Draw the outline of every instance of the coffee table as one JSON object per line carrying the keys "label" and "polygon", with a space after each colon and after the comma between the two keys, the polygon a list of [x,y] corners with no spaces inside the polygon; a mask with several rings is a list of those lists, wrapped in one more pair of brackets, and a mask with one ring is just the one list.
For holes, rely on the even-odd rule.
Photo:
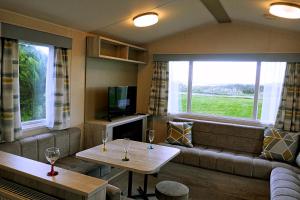
{"label": "coffee table", "polygon": [[[154,149],[148,149],[148,144],[143,142],[130,141],[129,154],[129,161],[122,161],[124,154],[123,139],[118,139],[107,143],[106,145],[107,151],[102,151],[103,145],[99,145],[94,147],[77,153],[76,157],[83,160],[99,164],[104,164],[112,166],[118,168],[125,169],[129,171],[128,180],[128,197],[135,198],[140,198],[147,199],[148,196],[154,196],[154,194],[148,194],[147,189],[148,175],[157,173],[161,167],[181,152],[178,148],[168,147],[160,145],[153,145]],[[143,190],[140,186],[138,189],[139,195],[132,195],[132,177],[133,171],[144,175],[144,185]]]}

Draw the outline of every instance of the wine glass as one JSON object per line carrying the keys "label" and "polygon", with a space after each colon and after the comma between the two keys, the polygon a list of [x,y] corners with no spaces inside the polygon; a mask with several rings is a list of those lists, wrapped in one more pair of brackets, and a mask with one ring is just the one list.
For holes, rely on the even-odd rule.
{"label": "wine glass", "polygon": [[124,159],[123,157],[122,161],[129,161],[128,155],[128,151],[130,144],[130,139],[128,138],[124,138],[123,140],[124,154]]}
{"label": "wine glass", "polygon": [[153,149],[152,142],[154,141],[155,131],[153,130],[149,130],[148,135],[149,140],[150,144],[148,148],[149,149]]}
{"label": "wine glass", "polygon": [[59,173],[56,171],[54,171],[54,162],[55,164],[56,160],[58,160],[60,155],[60,151],[59,148],[55,147],[50,147],[45,150],[45,154],[46,158],[51,165],[51,171],[46,174],[49,176],[55,176]]}
{"label": "wine glass", "polygon": [[106,144],[108,140],[108,136],[106,131],[103,129],[100,131],[102,132],[102,136],[103,148],[102,147],[103,152],[107,151]]}

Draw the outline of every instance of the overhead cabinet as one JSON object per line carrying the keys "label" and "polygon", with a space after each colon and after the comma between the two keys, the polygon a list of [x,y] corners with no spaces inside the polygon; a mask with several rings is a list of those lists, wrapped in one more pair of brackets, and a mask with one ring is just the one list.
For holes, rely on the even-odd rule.
{"label": "overhead cabinet", "polygon": [[115,40],[100,36],[96,36],[94,37],[91,36],[87,37],[87,56],[90,57],[94,57],[99,58],[116,60],[135,63],[140,64],[146,64],[147,52],[148,51],[144,48],[126,43]]}

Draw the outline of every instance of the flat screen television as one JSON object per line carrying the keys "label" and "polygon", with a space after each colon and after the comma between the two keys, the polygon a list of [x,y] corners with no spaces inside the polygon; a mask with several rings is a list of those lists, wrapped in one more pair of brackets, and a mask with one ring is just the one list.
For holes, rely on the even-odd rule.
{"label": "flat screen television", "polygon": [[135,86],[119,86],[117,87],[108,87],[108,120],[112,121],[111,120],[111,118],[120,116],[129,115],[135,114],[136,110],[136,99],[137,87]]}

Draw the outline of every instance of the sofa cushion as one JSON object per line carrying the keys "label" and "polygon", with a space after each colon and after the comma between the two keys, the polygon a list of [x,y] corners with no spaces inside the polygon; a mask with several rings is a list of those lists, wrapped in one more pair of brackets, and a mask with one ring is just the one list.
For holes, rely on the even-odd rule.
{"label": "sofa cushion", "polygon": [[271,199],[274,200],[293,200],[300,199],[300,175],[288,169],[279,167],[273,170],[271,174],[270,183],[270,187]]}
{"label": "sofa cushion", "polygon": [[69,132],[66,130],[61,130],[57,131],[51,132],[54,136],[55,144],[56,148],[57,146],[60,150],[60,158],[62,158],[66,157],[70,155],[70,142],[69,137],[70,139]]}
{"label": "sofa cushion", "polygon": [[74,156],[69,156],[58,160],[55,165],[62,168],[73,171],[78,172],[83,174],[87,174],[91,171],[96,170],[94,169],[99,168],[99,165],[89,162],[84,161],[79,159]]}
{"label": "sofa cushion", "polygon": [[269,179],[272,169],[279,167],[284,167],[300,173],[300,169],[289,164],[273,161],[265,160],[260,158],[253,154],[249,154],[241,152],[224,150],[211,147],[203,146],[194,146],[193,148],[189,148],[181,146],[162,143],[162,145],[174,147],[179,148],[181,151],[179,155],[173,159],[174,162],[196,166],[208,169],[215,170],[232,174],[258,178],[263,179]]}
{"label": "sofa cushion", "polygon": [[226,123],[207,121],[202,120],[179,118],[174,119],[174,121],[189,121],[194,122],[192,130],[193,134],[192,133],[192,138],[193,144],[197,146],[201,145],[208,146],[221,149],[226,149],[234,151],[238,151],[255,154],[259,155],[262,150],[263,137],[264,131],[264,127],[249,126]]}
{"label": "sofa cushion", "polygon": [[20,140],[21,147],[22,157],[24,157],[35,160],[38,160],[38,145],[37,138],[36,136],[32,136]]}
{"label": "sofa cushion", "polygon": [[114,186],[110,184],[108,184],[106,188],[106,200],[120,200],[121,198],[121,190],[117,187]]}
{"label": "sofa cushion", "polygon": [[46,149],[54,146],[54,137],[52,133],[45,133],[35,136],[37,137],[38,151],[38,161],[42,162],[47,163],[47,161],[45,155],[45,151]]}
{"label": "sofa cushion", "polygon": [[80,128],[74,127],[73,128],[69,128],[68,130],[70,139],[69,138],[70,146],[70,155],[72,155],[80,151],[80,144],[81,132]]}
{"label": "sofa cushion", "polygon": [[9,143],[4,143],[0,144],[0,151],[2,151],[16,155],[22,156],[21,155],[21,146],[19,142],[17,141]]}
{"label": "sofa cushion", "polygon": [[175,122],[169,121],[167,124],[167,131],[168,135],[166,139],[167,142],[171,144],[182,145],[182,146],[193,147],[192,140],[192,128],[193,122]]}
{"label": "sofa cushion", "polygon": [[299,134],[280,130],[275,128],[267,128],[264,133],[263,150],[260,157],[271,160],[276,160],[290,162],[294,162],[295,159],[297,155],[296,155],[298,147]]}

